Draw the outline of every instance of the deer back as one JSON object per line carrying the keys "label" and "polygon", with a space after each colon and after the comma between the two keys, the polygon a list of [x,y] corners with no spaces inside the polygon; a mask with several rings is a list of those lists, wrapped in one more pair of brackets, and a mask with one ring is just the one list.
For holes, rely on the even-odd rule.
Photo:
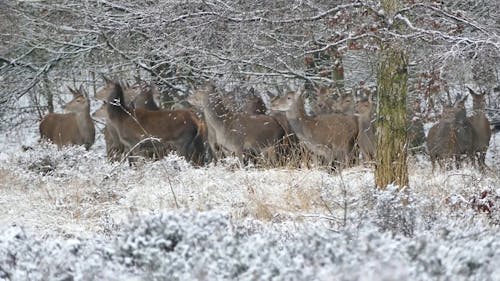
{"label": "deer back", "polygon": [[261,97],[257,95],[252,93],[248,98],[243,106],[242,111],[243,114],[254,115],[261,114],[265,114],[267,110],[266,106]]}

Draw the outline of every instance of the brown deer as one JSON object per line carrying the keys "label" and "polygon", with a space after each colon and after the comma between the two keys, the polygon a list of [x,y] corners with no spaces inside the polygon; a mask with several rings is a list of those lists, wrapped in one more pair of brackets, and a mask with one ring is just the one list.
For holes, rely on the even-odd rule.
{"label": "brown deer", "polygon": [[466,117],[465,103],[467,96],[463,98],[459,98],[454,106],[450,105],[446,106],[443,110],[442,116],[438,123],[430,128],[427,138],[427,148],[432,164],[432,169],[434,172],[436,160],[442,169],[443,165],[442,161],[446,159],[455,159],[456,168],[460,168],[461,159],[461,155],[465,154],[471,158],[473,155],[473,145],[472,141],[473,135],[473,129]]}
{"label": "brown deer", "polygon": [[273,101],[271,108],[274,110],[285,111],[288,122],[300,141],[304,143],[309,150],[318,156],[322,157],[329,165],[338,166],[335,162],[339,162],[343,165],[348,165],[351,160],[352,153],[358,133],[358,122],[356,117],[352,115],[336,114],[328,114],[312,117],[307,115],[304,108],[304,99],[302,94],[299,90],[298,92],[290,92],[284,96]]}
{"label": "brown deer", "polygon": [[95,140],[95,129],[93,121],[90,115],[90,101],[82,85],[78,90],[74,90],[68,87],[74,98],[62,108],[69,113],[63,114],[51,113],[45,116],[42,120],[39,127],[41,138],[49,140],[60,148],[67,145],[84,145],[87,151],[93,144]]}
{"label": "brown deer", "polygon": [[485,92],[478,94],[472,90],[473,89],[468,88],[469,92],[473,98],[473,115],[467,118],[468,122],[472,125],[473,133],[473,141],[474,153],[475,155],[473,160],[475,163],[475,158],[477,158],[478,164],[482,168],[486,167],[485,162],[485,158],[487,149],[488,149],[491,136],[491,130],[489,121],[486,117],[485,110]]}
{"label": "brown deer", "polygon": [[222,100],[216,93],[215,85],[211,83],[207,83],[191,95],[189,98],[191,104],[203,111],[208,131],[208,139],[211,149],[216,151],[218,146],[228,155],[234,155],[244,162],[252,156],[255,156],[274,146],[285,136],[285,132],[278,122],[272,116],[262,115],[250,115],[239,113],[235,113],[226,108]]}
{"label": "brown deer", "polygon": [[113,83],[106,105],[107,115],[110,126],[117,134],[126,151],[129,151],[137,146],[156,150],[157,156],[160,158],[164,156],[165,147],[173,147],[182,156],[196,164],[201,164],[203,151],[203,144],[201,126],[200,121],[193,112],[186,110],[164,111],[152,111],[140,108],[132,109],[128,108],[125,104],[124,95],[121,85],[117,83]]}
{"label": "brown deer", "polygon": [[[124,101],[128,108],[143,109],[155,111],[160,109],[154,100],[159,94],[154,84],[146,85],[144,81],[138,81],[137,83],[131,86],[127,85],[123,91],[124,95]],[[126,152],[125,147],[120,141],[118,133],[109,123],[107,116],[106,104],[104,105],[92,115],[95,117],[99,117],[105,120],[106,124],[103,131],[106,145],[106,150],[108,158],[112,161],[121,161]],[[110,79],[103,77],[106,83],[95,95],[96,99],[106,101],[109,97],[114,86],[114,82]],[[145,156],[149,158],[155,158],[156,148],[151,147],[147,150],[147,146],[143,146],[140,152],[136,150],[133,156]],[[168,153],[168,148],[164,148],[163,154]]]}

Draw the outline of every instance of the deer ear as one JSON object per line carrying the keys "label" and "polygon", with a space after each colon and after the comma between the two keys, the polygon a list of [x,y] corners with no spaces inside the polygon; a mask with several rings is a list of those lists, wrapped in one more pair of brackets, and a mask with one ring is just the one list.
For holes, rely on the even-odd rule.
{"label": "deer ear", "polygon": [[459,100],[457,102],[457,106],[461,107],[465,107],[465,102],[468,98],[468,95],[464,95],[464,97],[459,97]]}
{"label": "deer ear", "polygon": [[83,83],[81,86],[80,84],[79,93],[82,95],[86,98],[89,99],[89,95],[85,88],[84,89]]}
{"label": "deer ear", "polygon": [[113,81],[103,74],[101,74],[103,79],[107,84],[111,84]]}
{"label": "deer ear", "polygon": [[78,94],[78,92],[70,87],[71,86],[67,86],[68,90],[70,91],[73,96],[77,96]]}
{"label": "deer ear", "polygon": [[207,80],[204,84],[203,88],[211,93],[211,94],[216,92],[216,86],[214,82],[209,80]]}
{"label": "deer ear", "polygon": [[470,91],[469,92],[472,96],[476,96],[477,94],[469,87],[466,88]]}
{"label": "deer ear", "polygon": [[295,96],[298,97],[304,97],[305,93],[304,89],[301,87],[296,91],[296,92]]}
{"label": "deer ear", "polygon": [[159,97],[160,95],[159,90],[158,92],[158,88],[154,82],[151,82],[150,85],[151,92],[153,96],[155,96]]}

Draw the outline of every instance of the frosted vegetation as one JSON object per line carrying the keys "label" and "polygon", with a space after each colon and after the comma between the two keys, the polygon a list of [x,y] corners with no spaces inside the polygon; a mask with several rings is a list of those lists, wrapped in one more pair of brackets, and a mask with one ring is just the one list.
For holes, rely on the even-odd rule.
{"label": "frosted vegetation", "polygon": [[[54,146],[36,144],[36,123],[26,130],[10,130],[2,137],[0,159],[0,280],[304,280],[493,280],[500,275],[500,237],[498,226],[500,222],[500,181],[498,174],[496,143],[489,148],[488,163],[492,169],[484,173],[467,166],[459,170],[432,172],[429,161],[422,155],[410,160],[410,186],[405,195],[398,194],[390,188],[382,193],[373,187],[373,171],[371,167],[357,166],[332,175],[320,168],[305,170],[238,168],[230,162],[195,169],[174,154],[160,161],[130,167],[127,163],[110,164],[105,158],[101,138],[88,153],[82,146],[58,150]],[[31,145],[32,149],[23,152],[19,143]]]}

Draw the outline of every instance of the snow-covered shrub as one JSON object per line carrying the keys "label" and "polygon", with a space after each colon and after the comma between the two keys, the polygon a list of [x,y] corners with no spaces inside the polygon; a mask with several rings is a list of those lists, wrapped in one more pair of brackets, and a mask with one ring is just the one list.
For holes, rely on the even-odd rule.
{"label": "snow-covered shrub", "polygon": [[376,206],[375,204],[376,215],[375,222],[382,231],[390,231],[394,233],[402,234],[408,236],[412,236],[414,232],[415,222],[415,209],[411,202],[413,201],[409,193],[405,191],[399,191],[397,186],[389,185],[385,190],[373,191],[376,199]]}
{"label": "snow-covered shrub", "polygon": [[167,212],[158,214],[137,216],[122,225],[114,238],[107,239],[97,236],[84,239],[63,239],[51,236],[41,237],[15,226],[0,228],[0,280],[129,280],[133,278],[137,280],[345,280],[491,280],[500,273],[500,233],[479,222],[467,225],[451,221],[429,231],[417,231],[410,237],[388,231],[381,231],[378,226],[370,222],[365,222],[358,226],[340,231],[331,231],[319,224],[278,224],[274,225],[253,220],[234,220],[225,214],[214,212]]}
{"label": "snow-covered shrub", "polygon": [[0,280],[123,280],[129,278],[134,275],[117,263],[113,263],[105,257],[106,253],[103,250],[102,241],[97,239],[91,240],[80,240],[76,239],[64,240],[47,237],[43,238],[28,232],[21,228],[16,226],[12,226],[0,230]]}

